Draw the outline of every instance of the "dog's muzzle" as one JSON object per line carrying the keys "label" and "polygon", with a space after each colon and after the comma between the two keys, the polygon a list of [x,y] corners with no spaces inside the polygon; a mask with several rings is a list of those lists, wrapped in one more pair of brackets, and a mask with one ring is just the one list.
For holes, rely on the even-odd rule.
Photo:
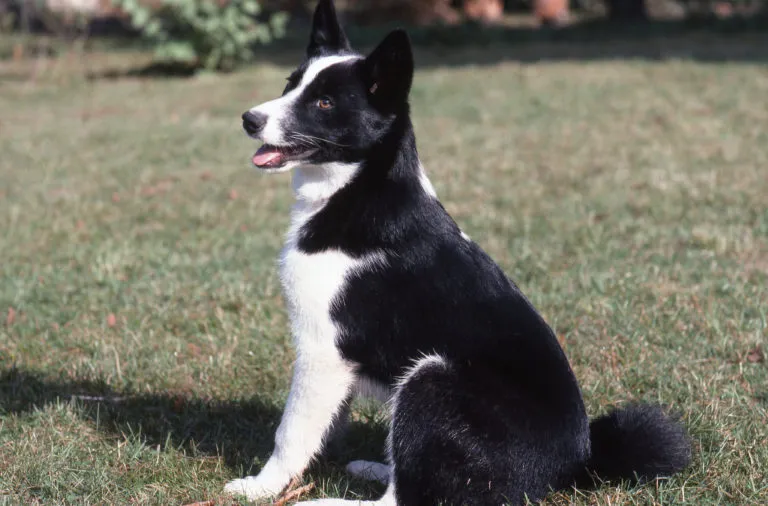
{"label": "dog's muzzle", "polygon": [[248,111],[242,114],[243,128],[249,136],[258,137],[261,132],[264,128],[268,119],[267,115],[257,112]]}

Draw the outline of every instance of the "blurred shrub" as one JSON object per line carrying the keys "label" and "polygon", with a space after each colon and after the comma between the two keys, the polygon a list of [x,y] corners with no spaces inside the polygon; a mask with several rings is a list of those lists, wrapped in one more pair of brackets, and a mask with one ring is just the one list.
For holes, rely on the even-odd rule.
{"label": "blurred shrub", "polygon": [[258,0],[158,0],[152,5],[136,0],[113,0],[115,4],[128,15],[131,23],[155,48],[155,58],[161,63],[186,65],[211,70],[228,70],[252,58],[255,47],[260,44],[267,44],[284,35],[288,16],[284,12],[263,13]]}

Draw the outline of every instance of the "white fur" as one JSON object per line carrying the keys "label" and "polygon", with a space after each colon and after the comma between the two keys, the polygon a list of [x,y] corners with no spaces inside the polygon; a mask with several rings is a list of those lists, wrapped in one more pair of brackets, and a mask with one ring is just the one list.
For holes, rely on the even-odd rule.
{"label": "white fur", "polygon": [[[337,414],[348,395],[354,380],[354,368],[342,358],[333,344],[323,343],[324,339],[333,339],[336,333],[330,332],[325,321],[312,322],[309,318],[300,318],[295,328],[299,333],[295,335],[296,341],[300,343],[288,400],[275,437],[275,449],[271,457],[258,476],[235,480],[226,485],[225,491],[242,495],[252,500],[276,495],[289,483],[292,478],[301,474],[320,450]],[[339,266],[335,259],[331,259],[326,266]]]}
{"label": "white fur", "polygon": [[265,143],[278,146],[287,144],[286,136],[281,126],[282,121],[290,111],[294,103],[304,90],[317,76],[320,72],[331,66],[342,62],[361,58],[360,56],[350,55],[343,56],[328,56],[313,60],[307,68],[298,86],[285,95],[252,108],[250,112],[266,114],[267,120],[260,136]]}
{"label": "white fur", "polygon": [[[297,167],[293,174],[292,184],[295,197],[298,204],[323,204],[336,192],[350,182],[360,169],[359,164],[349,163],[332,162],[318,165],[304,165]],[[292,218],[299,218],[298,226],[303,225],[305,218],[296,215],[296,206]]]}
{"label": "white fur", "polygon": [[438,365],[444,368],[448,367],[445,359],[438,354],[434,353],[432,354],[424,354],[412,363],[411,367],[400,377],[397,383],[395,398],[396,399],[398,391],[423,368],[432,365]]}
{"label": "white fur", "polygon": [[275,438],[275,450],[258,476],[235,480],[226,485],[225,491],[243,495],[253,500],[278,494],[294,477],[301,474],[320,450],[337,414],[354,387],[356,378],[354,367],[342,358],[335,344],[338,330],[330,315],[332,303],[341,291],[348,276],[358,269],[371,267],[385,261],[383,254],[376,254],[361,258],[353,258],[339,251],[327,251],[308,255],[298,248],[298,239],[302,227],[325,203],[332,194],[347,183],[357,170],[355,165],[327,164],[323,166],[304,166],[294,176],[294,189],[297,199],[291,214],[291,224],[279,262],[280,277],[286,302],[288,307],[297,355],[291,387],[285,410]]}
{"label": "white fur", "polygon": [[433,198],[437,198],[436,192],[430,180],[429,179],[423,166],[420,162],[419,165],[419,179],[422,187],[427,194]]}

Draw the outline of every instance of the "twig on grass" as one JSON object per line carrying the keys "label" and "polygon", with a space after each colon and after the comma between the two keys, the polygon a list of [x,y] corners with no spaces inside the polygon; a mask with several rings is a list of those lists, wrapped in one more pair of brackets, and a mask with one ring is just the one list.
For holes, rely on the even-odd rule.
{"label": "twig on grass", "polygon": [[299,482],[299,478],[294,478],[289,484],[285,493],[272,504],[272,506],[283,506],[289,501],[296,499],[300,496],[312,490],[315,486],[314,481],[304,486],[293,489]]}

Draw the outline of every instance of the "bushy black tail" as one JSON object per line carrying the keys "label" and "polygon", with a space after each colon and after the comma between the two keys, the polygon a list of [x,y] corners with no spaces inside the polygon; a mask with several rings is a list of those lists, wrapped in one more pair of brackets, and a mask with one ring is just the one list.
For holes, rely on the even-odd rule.
{"label": "bushy black tail", "polygon": [[679,421],[667,416],[659,405],[635,404],[611,412],[592,421],[590,427],[592,454],[585,473],[577,479],[576,486],[584,488],[592,487],[596,481],[610,481],[625,480],[642,482],[665,476],[669,476],[683,469],[689,464],[691,457],[691,447],[689,438]]}

